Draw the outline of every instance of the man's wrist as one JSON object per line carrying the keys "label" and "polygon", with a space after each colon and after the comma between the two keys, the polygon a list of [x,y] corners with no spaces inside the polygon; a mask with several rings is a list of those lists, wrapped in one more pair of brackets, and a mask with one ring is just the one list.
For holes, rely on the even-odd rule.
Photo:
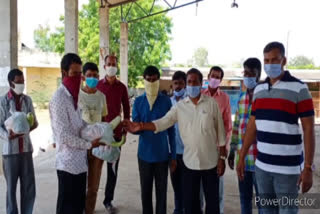
{"label": "man's wrist", "polygon": [[305,164],[304,166],[304,170],[305,169],[311,172],[315,171],[315,165],[313,164]]}

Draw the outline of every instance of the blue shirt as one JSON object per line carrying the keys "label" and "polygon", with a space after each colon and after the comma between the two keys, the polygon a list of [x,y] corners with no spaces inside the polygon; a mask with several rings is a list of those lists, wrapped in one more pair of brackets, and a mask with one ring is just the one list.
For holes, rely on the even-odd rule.
{"label": "blue shirt", "polygon": [[[171,151],[172,158],[170,158],[175,159],[176,157],[175,132],[174,125],[168,129],[162,132],[156,134],[152,131],[143,131],[136,133],[140,135],[139,141],[138,152],[138,158],[149,163],[160,162],[169,160]],[[151,111],[149,105],[145,92],[144,94],[136,98],[133,106],[132,115],[132,120],[135,122],[150,122],[162,118],[170,110],[172,106],[170,98],[160,93],[159,94],[155,102]],[[170,152],[169,150],[170,145]]]}
{"label": "blue shirt", "polygon": [[[176,154],[180,154],[181,155],[183,154],[184,148],[183,142],[181,138],[179,130],[178,123],[177,123],[174,125],[175,129],[175,134],[176,150]],[[175,105],[181,100],[183,100],[186,96],[186,92],[177,102],[176,97],[174,96],[171,97],[171,101],[173,106]]]}

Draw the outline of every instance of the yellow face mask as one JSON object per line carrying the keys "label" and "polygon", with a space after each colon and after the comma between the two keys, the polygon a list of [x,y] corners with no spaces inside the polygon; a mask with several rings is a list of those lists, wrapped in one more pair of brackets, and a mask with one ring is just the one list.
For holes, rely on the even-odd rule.
{"label": "yellow face mask", "polygon": [[159,91],[159,89],[160,81],[158,80],[154,82],[151,82],[144,80],[145,89],[147,97],[148,102],[150,107],[150,111],[151,111],[158,95]]}

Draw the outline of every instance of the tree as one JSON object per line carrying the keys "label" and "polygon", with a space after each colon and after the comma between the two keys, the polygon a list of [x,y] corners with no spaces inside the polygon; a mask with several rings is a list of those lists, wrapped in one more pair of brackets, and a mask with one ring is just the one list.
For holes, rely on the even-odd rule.
{"label": "tree", "polygon": [[289,60],[288,67],[292,69],[314,69],[315,67],[313,59],[307,57],[302,55],[299,55]]}
{"label": "tree", "polygon": [[37,28],[34,32],[34,35],[35,47],[40,49],[46,52],[50,52],[54,51],[54,49],[52,45],[50,43],[50,37],[49,33],[50,31],[50,27],[47,25],[44,26],[40,25],[39,24],[38,30]]}
{"label": "tree", "polygon": [[193,59],[196,66],[203,67],[207,65],[208,63],[208,50],[206,48],[202,47],[201,47],[197,49],[196,49],[193,55]]}
{"label": "tree", "polygon": [[[136,86],[138,81],[138,76],[141,76],[145,67],[152,64],[160,68],[166,61],[171,59],[171,53],[169,43],[172,25],[171,19],[164,14],[154,16],[129,24],[128,41],[129,49],[128,54],[129,72],[129,86],[132,87]],[[89,0],[88,4],[84,5],[79,13],[79,54],[83,61],[90,61],[98,63],[99,59],[99,5],[96,0]],[[110,53],[114,53],[119,57],[120,37],[120,29],[121,11],[119,7],[110,10],[109,24],[110,30]],[[45,33],[37,34],[37,38],[36,43],[40,49],[45,50],[41,44],[44,43],[49,44],[49,50],[60,53],[64,53],[64,27],[58,27],[55,32],[51,34],[47,37]],[[144,12],[137,6],[132,6],[129,18],[143,16]],[[145,8],[149,8],[152,6],[153,0],[145,0],[138,3]],[[130,3],[123,8],[125,15],[131,5]],[[159,6],[155,5],[153,10],[157,11],[163,8]],[[59,21],[64,22],[64,18],[62,15]],[[35,31],[39,32],[39,28]]]}

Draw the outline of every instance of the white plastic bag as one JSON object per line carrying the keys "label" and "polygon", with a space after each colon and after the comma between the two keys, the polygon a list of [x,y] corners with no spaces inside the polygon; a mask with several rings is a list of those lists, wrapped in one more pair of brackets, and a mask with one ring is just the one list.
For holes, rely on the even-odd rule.
{"label": "white plastic bag", "polygon": [[98,148],[94,148],[92,151],[92,154],[96,157],[102,160],[104,160],[110,163],[114,163],[115,162],[119,159],[120,153],[120,149],[118,147],[106,146],[99,146]]}
{"label": "white plastic bag", "polygon": [[11,130],[16,134],[28,134],[30,131],[30,126],[27,119],[27,115],[23,112],[15,112],[4,122],[5,126],[8,131]]}
{"label": "white plastic bag", "polygon": [[81,132],[81,138],[86,139],[84,140],[92,141],[96,139],[101,138],[100,142],[104,143],[108,145],[112,145],[110,144],[114,141],[113,134],[113,129],[111,124],[102,122],[103,123],[98,123],[86,126]]}

